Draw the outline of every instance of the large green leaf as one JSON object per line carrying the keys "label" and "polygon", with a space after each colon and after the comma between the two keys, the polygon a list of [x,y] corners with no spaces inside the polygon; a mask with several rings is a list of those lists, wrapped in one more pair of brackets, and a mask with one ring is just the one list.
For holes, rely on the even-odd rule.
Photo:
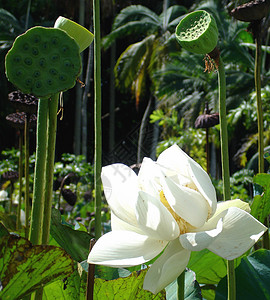
{"label": "large green leaf", "polygon": [[54,246],[36,245],[32,245],[27,239],[21,238],[14,235],[11,235],[2,237],[0,244],[0,276],[1,280],[0,291],[0,299],[10,300],[20,298],[32,292],[38,288],[45,285],[50,282],[63,278],[71,274],[73,270],[74,263],[70,256],[62,249]]}
{"label": "large green leaf", "polygon": [[54,209],[52,211],[51,227],[50,232],[52,236],[58,244],[70,254],[72,258],[78,262],[84,261],[88,257],[89,251],[89,247],[90,241],[92,237],[86,232],[80,231],[75,230],[68,226],[61,223],[61,216],[58,210]]}
{"label": "large green leaf", "polygon": [[80,273],[76,269],[73,274],[67,278],[63,280],[58,280],[52,283],[47,285],[43,290],[43,298],[41,299],[48,300],[59,300],[57,299],[66,300],[84,300],[85,298],[86,293],[87,277],[87,273],[84,271],[82,269]]}
{"label": "large green leaf", "polygon": [[[200,284],[216,284],[227,274],[226,260],[213,253],[206,249],[198,252],[192,252],[190,260],[188,264],[188,268],[195,272],[197,280]],[[235,267],[240,263],[240,259],[235,259]]]}
{"label": "large green leaf", "polygon": [[[195,300],[202,299],[200,287],[197,281],[196,280],[196,275],[193,271],[189,270],[188,270],[186,271],[185,272],[185,288],[184,299],[187,300]],[[177,296],[178,288],[177,281],[175,280],[174,282],[169,285],[166,289],[166,299],[169,300],[178,300],[178,294]]]}
{"label": "large green leaf", "polygon": [[265,219],[270,213],[270,174],[267,174],[261,173],[254,176],[254,182],[262,187],[263,187],[264,191],[262,195],[258,195],[254,197],[254,200],[251,206],[251,214],[261,222],[263,223]]}
{"label": "large green leaf", "polygon": [[94,294],[94,299],[97,300],[104,300],[104,299],[108,300],[119,299],[123,300],[148,299],[153,299],[157,300],[162,299],[166,299],[166,294],[164,289],[159,293],[155,295],[148,291],[143,290],[143,283],[144,279],[147,269],[141,271],[137,272],[133,272],[130,276],[124,278],[120,278],[113,280],[107,281],[99,278],[95,279]]}
{"label": "large green leaf", "polygon": [[[261,249],[248,256],[243,258],[239,266],[235,269],[236,277],[236,299],[263,299],[265,300],[270,299],[270,250]],[[218,285],[216,292],[216,300],[227,300],[227,277],[224,277]]]}

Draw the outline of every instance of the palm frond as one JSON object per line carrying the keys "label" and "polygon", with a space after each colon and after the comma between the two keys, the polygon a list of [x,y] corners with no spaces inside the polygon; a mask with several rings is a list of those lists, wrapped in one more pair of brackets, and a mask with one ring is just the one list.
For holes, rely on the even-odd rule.
{"label": "palm frond", "polygon": [[136,80],[139,69],[140,70],[141,66],[140,62],[144,59],[146,53],[150,53],[149,49],[151,49],[155,36],[151,35],[139,42],[131,45],[123,52],[117,61],[115,68],[116,85],[123,89],[130,88],[134,80]]}
{"label": "palm frond", "polygon": [[23,29],[19,21],[10,13],[6,10],[4,9],[0,9],[0,40],[3,41],[9,41],[14,40],[17,36],[23,32]]}
{"label": "palm frond", "polygon": [[186,8],[183,6],[177,5],[173,5],[166,10],[166,16],[163,11],[159,16],[160,20],[164,20],[166,21],[164,25],[165,28],[163,29],[168,30],[174,26],[173,31],[175,30],[175,26],[178,25],[178,24],[183,16],[188,12]]}
{"label": "palm frond", "polygon": [[145,62],[149,59],[148,50],[142,58],[141,57],[140,67],[137,74],[136,80],[133,82],[132,89],[135,95],[136,101],[136,107],[138,110],[141,95],[142,95],[145,89],[146,76],[147,72],[147,62]]}
{"label": "palm frond", "polygon": [[159,16],[153,12],[153,11],[146,7],[141,5],[131,5],[121,10],[119,14],[116,17],[112,27],[112,30],[114,30],[125,25],[130,22],[137,21],[147,21],[148,23],[152,23],[156,25],[157,26],[161,26]]}
{"label": "palm frond", "polygon": [[152,22],[143,21],[132,21],[114,30],[109,34],[102,39],[102,45],[106,50],[116,39],[121,38],[123,38],[129,35],[137,35],[141,34],[145,36],[153,33],[157,31],[157,29],[156,24]]}

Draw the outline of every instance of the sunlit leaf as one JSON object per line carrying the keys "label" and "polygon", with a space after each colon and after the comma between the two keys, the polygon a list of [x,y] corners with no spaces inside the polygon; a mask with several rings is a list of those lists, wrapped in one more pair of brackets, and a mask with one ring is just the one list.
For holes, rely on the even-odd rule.
{"label": "sunlit leaf", "polygon": [[33,245],[26,239],[12,235],[2,237],[0,245],[0,277],[1,281],[0,290],[0,299],[10,300],[20,298],[32,292],[38,288],[45,285],[50,282],[66,277],[73,272],[74,263],[70,256],[62,249],[54,246],[37,245]]}
{"label": "sunlit leaf", "polygon": [[106,299],[108,300],[119,299],[123,300],[134,299],[152,299],[159,300],[166,299],[166,294],[164,289],[159,293],[155,295],[148,291],[143,290],[143,283],[145,275],[148,270],[143,270],[139,272],[134,272],[129,276],[125,278],[120,278],[113,280],[107,281],[99,278],[95,279],[94,294],[94,300],[102,300]]}
{"label": "sunlit leaf", "polygon": [[216,286],[214,285],[203,285],[205,286],[201,286],[201,290],[203,299],[210,300],[214,300],[215,298],[215,294]]}
{"label": "sunlit leaf", "polygon": [[81,274],[76,270],[75,270],[72,275],[62,280],[58,280],[52,283],[47,285],[43,290],[43,298],[41,299],[48,300],[58,299],[65,300],[84,300],[85,298],[86,293],[87,277],[87,273],[84,271],[81,272]]}
{"label": "sunlit leaf", "polygon": [[[192,252],[190,260],[188,264],[188,268],[189,268],[196,273],[196,277],[197,281],[201,284],[216,284],[227,274],[226,260],[211,252],[206,249],[198,252]],[[236,267],[240,263],[240,259],[236,259],[235,262]]]}
{"label": "sunlit leaf", "polygon": [[[235,269],[236,279],[236,299],[270,299],[270,284],[269,286],[270,278],[270,250],[261,249],[248,256],[243,258],[239,266]],[[227,300],[227,277],[224,277],[220,282],[217,287],[216,294],[216,300]]]}

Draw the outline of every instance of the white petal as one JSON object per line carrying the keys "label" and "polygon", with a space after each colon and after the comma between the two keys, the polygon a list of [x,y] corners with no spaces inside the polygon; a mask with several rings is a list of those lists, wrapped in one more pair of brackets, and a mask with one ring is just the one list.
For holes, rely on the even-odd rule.
{"label": "white petal", "polygon": [[210,209],[209,215],[211,215],[215,212],[216,208],[216,193],[213,185],[208,174],[207,174],[199,164],[192,159],[182,150],[175,144],[161,153],[157,160],[158,163],[164,166],[173,170],[177,173],[182,175],[183,177],[190,178],[194,183],[200,193],[205,197],[208,202]]}
{"label": "white petal", "polygon": [[213,242],[208,248],[209,250],[222,257],[229,260],[235,259],[243,254],[254,245],[267,229],[264,225],[248,213],[240,209],[235,207],[231,207],[226,214],[223,219],[223,228],[222,232]]}
{"label": "white petal", "polygon": [[206,225],[201,228],[201,232],[184,234],[180,236],[180,241],[184,248],[191,250],[199,250],[206,248],[225,259],[231,260],[240,256],[253,246],[256,241],[260,238],[267,228],[247,212],[236,207],[231,207],[228,209],[223,211],[218,215],[208,221]]}
{"label": "white petal", "polygon": [[139,192],[139,196],[137,201],[136,210],[138,225],[141,229],[143,231],[149,236],[156,239],[167,240],[167,241],[176,239],[180,233],[179,228],[177,223],[171,214],[167,209],[161,202],[160,200],[144,192]]}
{"label": "white petal", "polygon": [[158,165],[152,159],[148,158],[144,158],[138,175],[138,181],[140,190],[141,190],[153,196],[154,197],[159,197],[159,189],[160,184],[159,181],[160,173],[160,169]]}
{"label": "white petal", "polygon": [[135,204],[137,199],[138,193],[138,187],[137,176],[135,172],[130,168],[122,164],[114,164],[102,168],[102,172],[101,176],[105,195],[107,201],[111,209],[116,216],[126,222],[132,224],[136,224],[135,208]]}
{"label": "white petal", "polygon": [[221,201],[217,202],[217,209],[214,215],[213,214],[213,218],[217,215],[221,213],[223,211],[229,208],[230,207],[237,207],[249,213],[251,211],[250,207],[248,203],[243,201],[239,199],[233,199],[235,200],[231,200]]}
{"label": "white petal", "polygon": [[[182,175],[186,177],[189,177],[188,167],[189,161],[188,163],[189,158],[190,157],[175,144],[164,151],[160,154],[157,160],[157,163],[165,167],[166,168],[173,170],[177,173]],[[165,175],[169,176],[171,175],[167,174]]]}
{"label": "white petal", "polygon": [[169,284],[175,280],[185,269],[188,263],[190,256],[190,251],[183,248],[180,244],[178,239],[170,242],[163,253],[153,264],[148,271],[145,277],[144,282],[143,288],[150,291],[155,294],[159,292]]}
{"label": "white petal", "polygon": [[189,167],[190,176],[195,184],[198,190],[205,198],[208,202],[209,205],[211,209],[210,214],[210,216],[213,215],[216,209],[217,205],[216,192],[214,187],[209,176],[202,167],[193,160],[190,157],[189,162],[190,162]]}
{"label": "white petal", "polygon": [[119,218],[112,212],[111,213],[111,225],[112,231],[120,230],[121,231],[133,231],[139,234],[144,235],[145,235],[145,232],[138,227],[139,226],[134,226],[124,221],[123,221]]}
{"label": "white petal", "polygon": [[184,234],[179,237],[180,242],[184,248],[189,250],[192,251],[200,251],[208,247],[212,243],[214,238],[215,238],[221,233],[222,229],[222,219],[220,219],[217,224],[216,228],[207,231],[193,232]]}
{"label": "white petal", "polygon": [[165,247],[168,243],[163,241],[152,239],[147,236],[138,234],[134,232],[126,231],[112,231],[99,238],[91,251],[88,257],[88,263],[103,265],[114,267],[126,267],[138,265],[146,262],[157,256]]}
{"label": "white petal", "polygon": [[207,202],[203,196],[198,192],[189,188],[177,185],[176,183],[169,178],[165,177],[163,184],[163,191],[166,198],[168,202],[175,212],[182,218],[193,226],[196,227],[200,227],[206,222],[208,215],[208,206]]}

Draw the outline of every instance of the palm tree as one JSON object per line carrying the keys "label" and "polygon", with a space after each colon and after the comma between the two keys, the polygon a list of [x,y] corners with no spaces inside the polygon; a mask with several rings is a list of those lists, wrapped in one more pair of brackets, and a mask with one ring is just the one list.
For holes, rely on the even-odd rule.
{"label": "palm tree", "polygon": [[[116,86],[123,90],[131,89],[136,101],[136,106],[138,107],[141,97],[146,91],[150,92],[149,103],[154,98],[152,93],[155,89],[153,75],[156,71],[163,68],[169,53],[169,52],[179,50],[179,46],[175,38],[174,32],[177,25],[182,17],[187,11],[185,7],[177,5],[168,8],[165,4],[163,12],[159,15],[146,7],[141,5],[132,5],[123,9],[116,17],[110,34],[103,39],[103,47],[108,48],[117,39],[126,37],[132,35],[140,40],[128,46],[120,56],[117,61],[115,67],[115,78]],[[143,133],[145,124],[142,123],[140,132]],[[140,155],[138,155],[138,162],[141,160]],[[144,115],[143,120],[148,120]],[[137,147],[140,151],[141,144]]]}

